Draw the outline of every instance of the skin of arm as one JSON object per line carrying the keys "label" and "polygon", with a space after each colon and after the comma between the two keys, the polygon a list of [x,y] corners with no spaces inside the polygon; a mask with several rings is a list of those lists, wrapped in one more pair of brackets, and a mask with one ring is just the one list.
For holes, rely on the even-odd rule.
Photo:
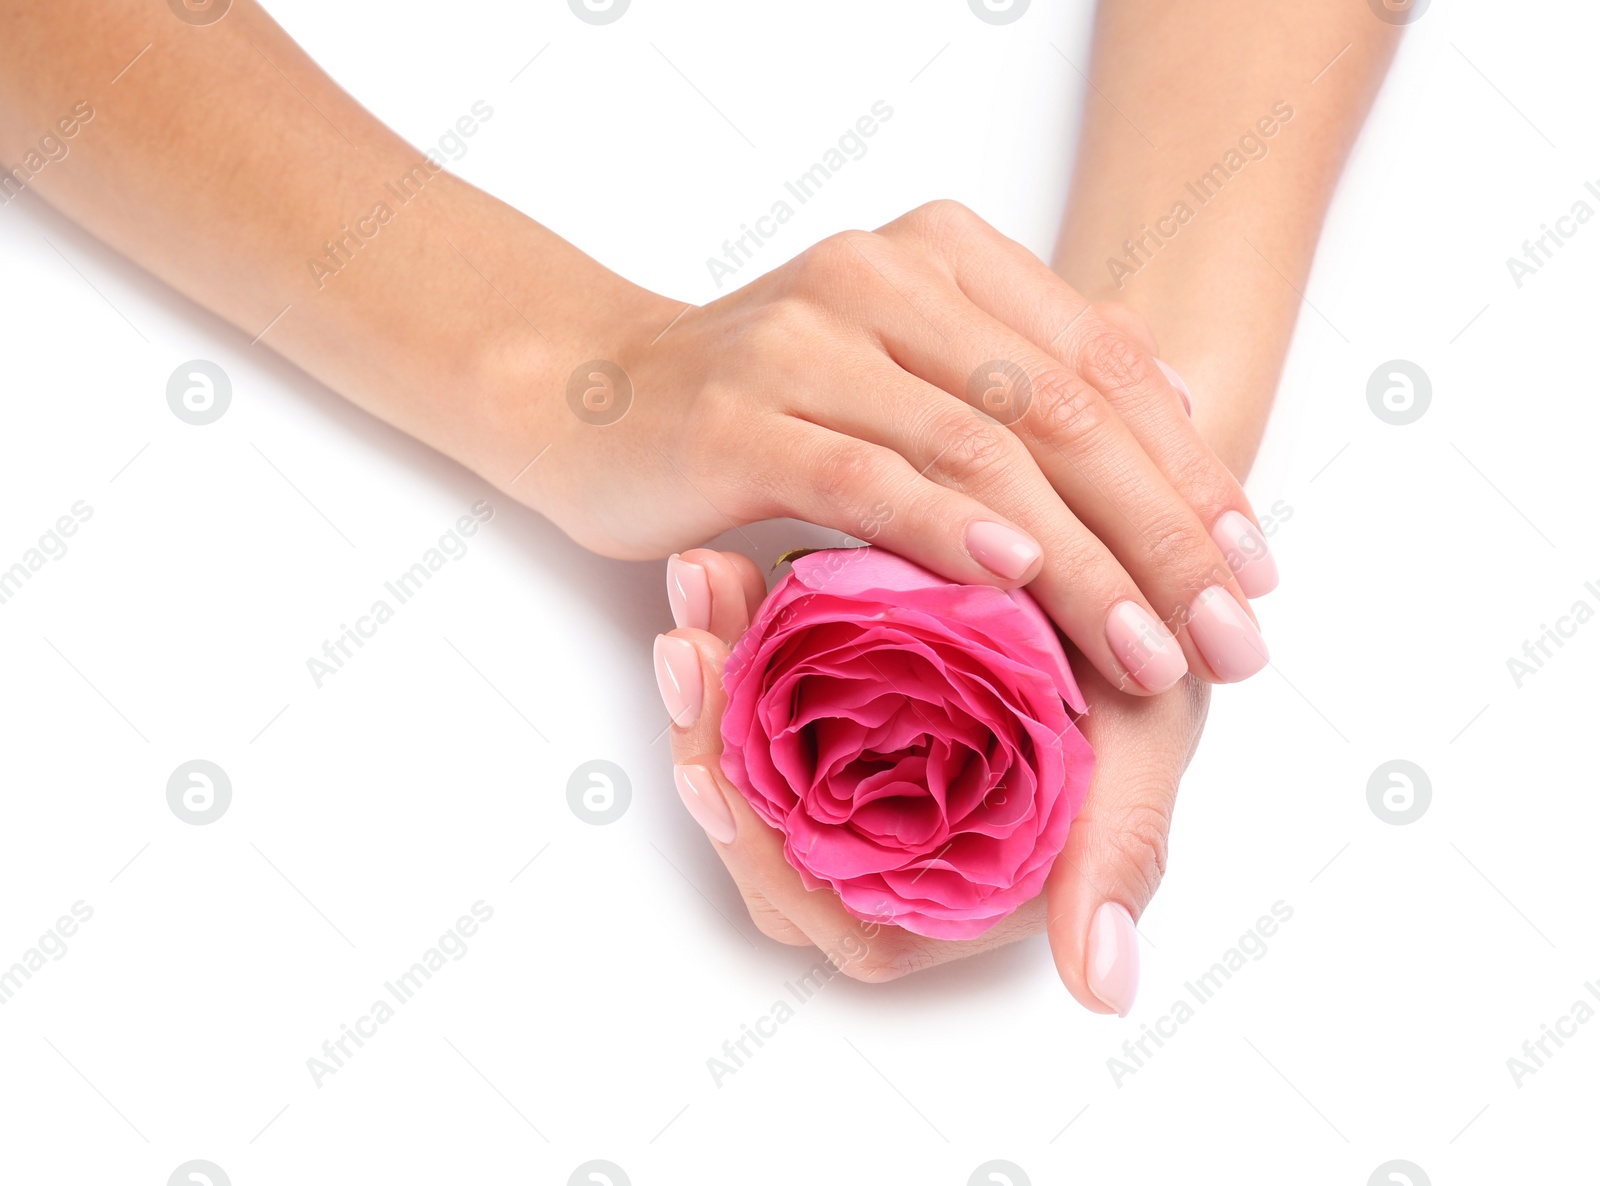
{"label": "skin of arm", "polygon": [[[556,358],[605,356],[595,327],[670,318],[675,307],[612,274],[548,230],[427,161],[337,86],[257,4],[241,0],[215,25],[185,26],[162,4],[74,2],[44,5],[8,0],[0,8],[0,147],[14,161],[81,100],[93,109],[61,163],[44,168],[32,183],[51,204],[169,284],[374,414],[494,480],[506,481],[527,458],[497,452],[509,439],[486,393],[502,391],[514,371],[529,390],[564,386]],[[393,216],[373,217],[381,202]]]}
{"label": "skin of arm", "polygon": [[[235,0],[208,24],[179,20],[168,6],[134,0],[0,1],[0,160],[22,160],[72,112],[85,110],[68,155],[22,176],[23,187],[354,403],[466,465],[594,550],[617,558],[658,558],[751,520],[793,515],[883,545],[953,580],[1027,586],[1090,662],[1127,695],[1156,695],[1190,672],[1215,682],[1248,678],[1266,662],[1248,603],[1276,579],[1240,539],[1260,531],[1241,487],[1204,442],[1148,350],[1026,250],[956,203],[933,202],[875,231],[838,234],[703,308],[631,285],[519,211],[459,180],[393,133],[325,74],[253,0]],[[622,369],[631,401],[613,423],[587,413],[594,359]]]}
{"label": "skin of arm", "polygon": [[[1400,33],[1359,0],[1286,6],[1255,0],[1104,0],[1098,7],[1089,86],[1071,192],[1052,265],[1090,299],[1122,302],[1160,343],[1160,356],[1180,373],[1193,391],[1195,424],[1214,451],[1243,480],[1260,444],[1333,188],[1393,57]],[[1132,929],[1164,876],[1178,783],[1195,751],[1208,708],[1210,688],[1194,679],[1157,698],[1095,697],[1091,677],[1085,691],[1095,708],[1081,724],[1099,759],[1086,804],[1047,883],[1048,931],[1058,971],[1072,994],[1091,1011],[1125,1013],[1137,991],[1140,940]],[[1130,255],[1126,246],[1152,228],[1158,236]],[[1186,220],[1173,215],[1180,202],[1189,208]]]}
{"label": "skin of arm", "polygon": [[[162,4],[0,1],[0,156],[17,161],[85,104],[68,158],[37,171],[24,184],[119,251],[370,412],[448,454],[608,555],[661,555],[660,540],[627,537],[666,501],[638,496],[573,517],[574,478],[596,455],[572,444],[591,426],[548,405],[564,392],[575,359],[624,359],[653,374],[640,349],[682,319],[672,338],[697,343],[691,362],[733,357],[723,383],[795,384],[830,360],[819,350],[750,355],[748,342],[813,333],[823,318],[841,357],[864,307],[908,308],[903,287],[878,285],[915,250],[958,273],[962,286],[1056,302],[1057,320],[1029,327],[1022,312],[987,323],[993,341],[1051,343],[1029,357],[1044,367],[1089,359],[1111,342],[1111,361],[1128,371],[1115,411],[1143,420],[1138,443],[1169,472],[1201,472],[1219,457],[1241,476],[1253,455],[1288,342],[1303,285],[1328,195],[1392,49],[1393,31],[1347,0],[1328,13],[1206,1],[1109,3],[1099,15],[1093,78],[1144,131],[1134,135],[1111,103],[1091,101],[1056,270],[1092,300],[1123,302],[1134,314],[1088,309],[1027,255],[948,204],[815,253],[776,300],[708,315],[629,284],[516,210],[435,168],[331,81],[253,1],[237,0],[217,25],[182,26]],[[1047,924],[1058,970],[1077,999],[1096,1012],[1125,1012],[1137,980],[1137,943],[1106,924],[1101,908],[1115,903],[1137,917],[1160,881],[1173,796],[1203,722],[1210,670],[1190,653],[1191,675],[1169,691],[1128,686],[1125,672],[1095,656],[1106,677],[1077,668],[1095,709],[1083,726],[1099,756],[1096,779],[1045,897],[999,939]],[[1101,555],[1066,545],[1060,499],[1016,440],[952,417],[935,389],[846,357],[857,388],[902,379],[930,411],[927,458],[895,439],[873,454],[818,430],[819,448],[853,465],[805,469],[851,495],[850,480],[878,475],[893,450],[956,490],[984,491],[984,476],[1025,480],[1027,498],[994,500],[1039,535],[1078,585]],[[1104,261],[1153,217],[1169,213],[1184,187],[1285,98],[1295,109],[1269,146],[1146,265],[1118,285]],[[1186,543],[1163,553],[1178,588],[1222,561],[1190,546],[1224,506],[1250,512],[1230,479],[1180,491],[1206,518],[1157,537]],[[795,876],[772,855],[734,871],[762,928],[788,941],[818,937],[793,911],[783,926],[763,885]],[[1047,559],[1002,580],[967,558],[914,557],[954,578],[1029,585],[1060,624],[1066,617]],[[887,939],[862,978],[881,979],[972,952],[972,945],[928,945]],[[626,471],[663,471],[675,429],[658,425],[653,435],[607,437],[610,463]],[[900,488],[896,523],[932,537],[971,508]],[[1215,453],[1196,451],[1174,390],[1151,374],[1149,328],[1197,394],[1194,425]],[[725,439],[724,462],[763,435],[745,422],[719,422],[701,392],[695,431]],[[974,311],[916,290],[952,334]],[[720,512],[672,527],[693,542],[729,525]],[[753,519],[788,512],[782,492],[731,511]],[[953,441],[973,464],[948,474],[935,467]],[[1352,47],[1316,84],[1304,82],[1347,41]],[[1114,526],[1142,513],[1132,502],[1100,517]],[[708,632],[716,583],[708,582],[704,620],[678,624]],[[609,483],[598,480],[579,500],[599,505]],[[1138,355],[1116,347],[1108,328],[1142,345]],[[1088,408],[1080,385],[1055,406]],[[524,480],[531,459],[553,441],[550,458]],[[798,471],[811,458],[796,446],[783,456]],[[1062,626],[1089,654],[1096,641]],[[1101,436],[1121,430],[1096,412]],[[1092,528],[1095,507],[1073,507]],[[1133,453],[1101,450],[1120,465]]]}
{"label": "skin of arm", "polygon": [[1215,450],[1241,478],[1254,458],[1278,383],[1324,216],[1344,162],[1389,66],[1401,32],[1358,0],[1288,6],[1257,0],[1104,0],[1097,9],[1094,48],[1073,183],[1053,263],[1058,273],[1091,299],[1123,301],[1144,316],[1168,361],[1195,392],[1195,423]]}
{"label": "skin of arm", "polygon": [[[1073,186],[1054,263],[1058,273],[1091,299],[1122,305],[1112,315],[1181,373],[1194,390],[1195,422],[1215,452],[1243,478],[1263,433],[1331,192],[1394,52],[1396,32],[1360,2],[1283,8],[1212,0],[1105,0],[1099,8],[1091,80]],[[719,776],[720,738],[714,719],[671,731],[678,765],[706,769],[731,808],[723,837],[711,837],[763,932],[780,941],[864,953],[842,969],[853,977],[874,981],[972,954],[1046,928],[1058,973],[1073,996],[1091,1012],[1128,1014],[1138,993],[1140,940],[1134,926],[1166,874],[1170,825],[1180,779],[1194,753],[1207,714],[1210,686],[1192,678],[1160,696],[1138,699],[1111,695],[1094,671],[1081,671],[1090,710],[1078,723],[1097,754],[1093,781],[1042,898],[978,941],[951,944],[852,922],[827,895],[805,894],[770,834]],[[677,637],[693,644],[713,673],[755,606],[741,615],[734,557],[691,551],[681,560],[710,574],[713,607],[731,602],[733,611],[692,620],[675,606]],[[1123,246],[1164,216],[1174,232],[1132,257]],[[1186,187],[1220,161],[1226,171],[1198,196]],[[1181,224],[1168,216],[1184,201],[1192,216]]]}

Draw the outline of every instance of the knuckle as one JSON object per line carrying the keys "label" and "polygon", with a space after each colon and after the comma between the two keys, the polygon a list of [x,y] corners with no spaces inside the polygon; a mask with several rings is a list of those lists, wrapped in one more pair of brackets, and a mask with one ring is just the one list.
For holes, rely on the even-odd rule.
{"label": "knuckle", "polygon": [[1049,533],[1049,538],[1038,541],[1045,546],[1046,564],[1055,572],[1070,574],[1073,588],[1078,589],[1085,598],[1100,597],[1108,607],[1125,596],[1125,591],[1132,587],[1132,581],[1124,575],[1102,543],[1074,519],[1070,519],[1064,528]]}
{"label": "knuckle", "polygon": [[1158,888],[1167,868],[1171,817],[1171,796],[1163,794],[1156,801],[1142,800],[1130,804],[1115,818],[1107,836],[1112,853],[1127,884],[1141,895],[1141,901],[1148,902]]}
{"label": "knuckle", "polygon": [[1229,474],[1225,473],[1219,460],[1202,448],[1182,448],[1161,452],[1159,459],[1171,485],[1189,496],[1190,503],[1197,507],[1216,506],[1215,514],[1244,501],[1243,493]]}
{"label": "knuckle", "polygon": [[752,922],[760,933],[767,938],[780,943],[792,946],[808,945],[810,941],[797,927],[784,916],[761,894],[752,892],[745,895],[745,904]]}
{"label": "knuckle", "polygon": [[1033,410],[1041,439],[1058,446],[1073,442],[1094,439],[1104,428],[1108,413],[1099,394],[1091,385],[1075,374],[1059,369],[1046,372],[1035,384]]}
{"label": "knuckle", "polygon": [[1097,319],[1097,324],[1087,327],[1076,350],[1080,366],[1091,373],[1110,390],[1117,391],[1131,389],[1151,379],[1153,365],[1139,345],[1126,335]]}
{"label": "knuckle", "polygon": [[966,237],[985,224],[979,216],[962,203],[953,199],[941,198],[926,203],[912,211],[912,217],[922,233],[936,243]]}
{"label": "knuckle", "polygon": [[818,498],[826,504],[836,504],[856,500],[881,473],[881,465],[876,451],[870,446],[854,444],[841,447],[830,447],[820,453],[813,462],[808,480]]}
{"label": "knuckle", "polygon": [[1106,323],[1123,331],[1137,340],[1150,346],[1156,355],[1154,337],[1144,316],[1129,304],[1116,300],[1096,301],[1092,306],[1093,314]]}
{"label": "knuckle", "polygon": [[867,254],[879,236],[865,231],[845,231],[828,236],[797,257],[793,264],[797,281],[805,289],[831,289],[841,283],[853,281],[873,273]]}
{"label": "knuckle", "polygon": [[1156,571],[1167,573],[1194,573],[1197,578],[1211,584],[1217,576],[1216,566],[1209,564],[1209,552],[1215,546],[1208,538],[1203,536],[1197,523],[1187,523],[1174,516],[1173,518],[1144,526],[1142,533],[1149,562]]}
{"label": "knuckle", "polygon": [[980,481],[1005,461],[1011,450],[1006,431],[968,412],[947,417],[937,428],[937,444],[940,451],[934,465],[940,473],[967,482]]}
{"label": "knuckle", "polygon": [[863,983],[882,984],[931,967],[941,961],[932,951],[918,945],[904,945],[885,952],[874,952],[858,960],[845,964],[842,970],[846,976]]}

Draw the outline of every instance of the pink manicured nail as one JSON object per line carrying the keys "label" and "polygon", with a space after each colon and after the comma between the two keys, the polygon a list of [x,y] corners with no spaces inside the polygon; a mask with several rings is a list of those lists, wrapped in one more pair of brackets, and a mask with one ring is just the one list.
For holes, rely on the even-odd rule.
{"label": "pink manicured nail", "polygon": [[698,652],[689,641],[659,634],[654,644],[654,663],[660,694],[672,720],[680,728],[689,728],[698,717],[703,697],[703,685]]}
{"label": "pink manicured nail", "polygon": [[1279,581],[1278,569],[1262,533],[1243,513],[1230,510],[1220,517],[1212,529],[1212,538],[1224,555],[1242,591],[1250,598],[1261,597],[1276,588]]}
{"label": "pink manicured nail", "polygon": [[667,563],[667,596],[676,627],[709,630],[711,621],[711,595],[708,574],[703,567],[681,559],[678,554],[672,554]]}
{"label": "pink manicured nail", "polygon": [[697,765],[675,765],[674,779],[677,790],[691,816],[713,839],[723,844],[730,844],[735,840],[736,831],[734,818],[712,774],[706,767]]}
{"label": "pink manicured nail", "polygon": [[1192,398],[1191,393],[1186,383],[1174,369],[1159,359],[1154,360],[1171,385],[1177,390],[1183,402],[1187,414],[1192,415]]}
{"label": "pink manicured nail", "polygon": [[1088,987],[1098,999],[1125,1018],[1131,1010],[1138,992],[1140,961],[1137,932],[1131,914],[1118,902],[1105,902],[1097,909],[1092,919],[1087,944],[1086,977]]}
{"label": "pink manicured nail", "polygon": [[1190,634],[1200,652],[1217,676],[1225,682],[1237,682],[1255,674],[1267,664],[1269,656],[1266,644],[1255,624],[1229,591],[1220,586],[1210,586],[1193,600],[1188,625]]}
{"label": "pink manicured nail", "polygon": [[1018,580],[1043,555],[1040,546],[1029,537],[1007,526],[993,522],[980,521],[970,524],[966,534],[966,546],[971,556],[990,571],[1007,580]]}
{"label": "pink manicured nail", "polygon": [[1138,683],[1149,692],[1161,692],[1171,687],[1187,673],[1187,660],[1176,640],[1162,623],[1136,602],[1125,600],[1113,607],[1106,622],[1107,639],[1118,659]]}

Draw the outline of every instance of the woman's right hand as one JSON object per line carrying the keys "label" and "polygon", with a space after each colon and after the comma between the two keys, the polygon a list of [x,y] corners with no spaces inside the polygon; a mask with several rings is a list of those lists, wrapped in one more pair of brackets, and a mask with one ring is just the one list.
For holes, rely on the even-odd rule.
{"label": "woman's right hand", "polygon": [[1113,686],[1137,695],[1164,691],[1190,672],[1213,682],[1243,680],[1268,662],[1247,598],[1271,590],[1277,574],[1247,497],[1192,426],[1181,380],[1156,360],[1154,342],[1136,314],[1120,306],[1091,305],[1029,252],[956,203],[935,201],[875,231],[835,235],[727,297],[695,309],[646,300],[595,354],[622,369],[575,366],[569,404],[527,428],[528,455],[558,422],[549,452],[529,479],[506,485],[591,550],[622,558],[661,558],[745,522],[789,515],[877,543],[952,580],[1028,587],[1065,634]]}

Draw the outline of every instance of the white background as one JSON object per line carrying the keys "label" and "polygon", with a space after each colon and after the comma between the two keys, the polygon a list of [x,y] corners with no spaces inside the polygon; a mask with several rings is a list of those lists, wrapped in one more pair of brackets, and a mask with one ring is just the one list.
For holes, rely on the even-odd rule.
{"label": "white background", "polygon": [[[564,1181],[581,1161],[609,1158],[635,1183],[962,1182],[984,1160],[1007,1158],[1038,1183],[1190,1180],[1364,1184],[1379,1163],[1404,1157],[1442,1184],[1592,1179],[1600,1023],[1587,1025],[1519,1088],[1505,1062],[1600,980],[1593,898],[1595,664],[1600,626],[1587,625],[1518,689],[1505,663],[1600,580],[1593,525],[1596,223],[1518,290],[1504,262],[1600,179],[1590,86],[1599,20],[1580,0],[1528,8],[1439,0],[1413,28],[1336,201],[1251,496],[1294,508],[1273,541],[1285,579],[1260,607],[1274,668],[1220,694],[1180,801],[1167,882],[1146,915],[1142,998],[1127,1021],[1085,1014],[1058,985],[1042,940],[881,987],[834,980],[719,1088],[705,1064],[816,958],[760,939],[673,788],[648,645],[669,623],[660,566],[592,558],[477,479],[352,409],[248,339],[161,287],[29,198],[1,210],[4,431],[0,433],[0,567],[14,562],[78,499],[94,509],[69,546],[0,609],[5,735],[0,862],[0,965],[9,965],[78,899],[95,915],[0,1011],[0,1180],[159,1184],[190,1158],[211,1159],[236,1182]],[[880,98],[895,117],[764,252],[764,269],[839,228],[877,225],[928,198],[954,196],[1047,255],[1065,190],[1088,41],[1088,8],[1041,1],[1016,25],[986,26],[959,0],[769,5],[638,0],[617,24],[591,28],[557,2],[436,6],[276,0],[271,9],[333,75],[416,144],[429,145],[479,98],[496,111],[454,167],[640,283],[696,301],[715,295],[704,262]],[[305,661],[482,497],[495,518],[341,673],[316,689]],[[318,1088],[305,1064],[478,899],[495,910],[471,946]],[[1117,1086],[1106,1063],[1280,899],[1294,919],[1144,1067]],[[209,427],[185,425],[165,405],[167,376],[192,357],[216,361],[233,380],[232,407]],[[230,810],[203,828],[178,820],[165,801],[168,774],[193,757],[220,763],[233,782]],[[609,827],[581,822],[565,799],[569,773],[591,758],[619,763],[632,781],[631,808]],[[1384,424],[1366,405],[1368,375],[1398,357],[1432,377],[1432,406],[1411,426]],[[1368,808],[1367,777],[1393,757],[1425,768],[1434,798],[1417,823],[1393,827]],[[1284,97],[1314,103],[1311,79]]]}

